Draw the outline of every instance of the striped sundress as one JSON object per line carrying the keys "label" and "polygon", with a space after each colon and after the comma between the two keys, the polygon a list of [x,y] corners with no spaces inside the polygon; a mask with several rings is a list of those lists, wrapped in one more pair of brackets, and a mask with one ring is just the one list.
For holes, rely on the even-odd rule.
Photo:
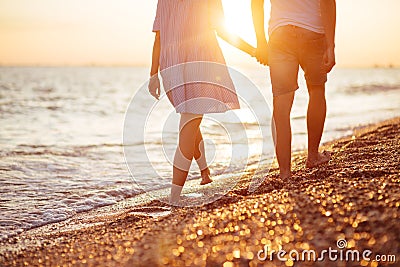
{"label": "striped sundress", "polygon": [[153,32],[160,31],[161,50],[160,55],[160,72],[165,90],[170,101],[178,113],[191,113],[195,114],[218,113],[240,108],[238,98],[221,50],[216,37],[215,28],[222,23],[224,15],[221,0],[158,0],[156,16],[154,21]]}

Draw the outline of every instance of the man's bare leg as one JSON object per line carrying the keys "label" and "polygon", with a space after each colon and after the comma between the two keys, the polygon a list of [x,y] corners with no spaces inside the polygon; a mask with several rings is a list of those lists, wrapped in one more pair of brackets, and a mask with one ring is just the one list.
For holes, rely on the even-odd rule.
{"label": "man's bare leg", "polygon": [[328,162],[330,158],[328,154],[319,153],[318,151],[324,127],[325,120],[326,116],[326,108],[325,89],[325,85],[319,86],[309,86],[309,101],[307,115],[308,144],[308,158],[306,163],[307,167],[313,167]]}
{"label": "man's bare leg", "polygon": [[288,93],[283,95],[275,96],[273,100],[273,123],[275,130],[273,133],[274,137],[276,154],[279,166],[280,172],[280,178],[285,179],[290,178],[291,174],[291,140],[292,138],[291,133],[290,114],[294,98],[295,91]]}

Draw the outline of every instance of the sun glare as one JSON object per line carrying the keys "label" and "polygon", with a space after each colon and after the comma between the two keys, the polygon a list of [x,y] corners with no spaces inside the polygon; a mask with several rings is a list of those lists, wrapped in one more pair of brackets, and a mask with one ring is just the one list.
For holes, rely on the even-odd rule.
{"label": "sun glare", "polygon": [[251,42],[255,40],[255,34],[253,26],[252,18],[251,13],[251,0],[242,1],[244,0],[222,0],[223,4],[225,16],[225,23],[228,30],[238,35],[243,38],[247,41]]}

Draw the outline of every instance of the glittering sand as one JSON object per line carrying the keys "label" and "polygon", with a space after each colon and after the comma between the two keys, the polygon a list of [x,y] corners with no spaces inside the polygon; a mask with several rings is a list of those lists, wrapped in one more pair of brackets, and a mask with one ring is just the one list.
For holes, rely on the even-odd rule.
{"label": "glittering sand", "polygon": [[[216,202],[198,208],[183,208],[171,210],[164,204],[154,201],[142,208],[127,208],[113,212],[111,208],[105,213],[97,211],[63,222],[27,231],[0,243],[0,266],[43,266],[71,265],[128,266],[378,266],[378,262],[363,260],[362,251],[371,250],[372,254],[366,256],[372,259],[379,254],[389,259],[392,255],[396,257],[395,267],[400,265],[400,174],[400,117],[360,130],[350,137],[326,144],[325,148],[334,152],[331,162],[319,168],[304,169],[305,153],[294,154],[295,180],[289,183],[280,181],[277,177],[276,167],[266,175],[266,179],[256,192],[249,194],[247,189],[250,177],[246,178],[233,190]],[[308,261],[306,253],[303,262],[301,257],[304,250],[314,250],[319,253],[330,248],[338,252],[332,252],[331,257],[337,256],[339,260],[331,261],[326,253],[324,262]],[[285,258],[296,258],[296,250],[299,254],[299,261],[279,261],[276,252],[269,255],[266,260],[258,259],[258,252],[267,246],[269,251],[282,249],[286,251]],[[349,261],[340,260],[342,250],[342,259],[346,259],[346,251],[360,251],[360,261],[352,261],[352,253],[347,253]],[[379,265],[389,265],[389,262],[380,262]]]}

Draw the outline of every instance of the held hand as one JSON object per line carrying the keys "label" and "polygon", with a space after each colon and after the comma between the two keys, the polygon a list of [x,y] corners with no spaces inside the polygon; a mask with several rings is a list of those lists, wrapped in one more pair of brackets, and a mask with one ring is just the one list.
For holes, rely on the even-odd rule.
{"label": "held hand", "polygon": [[268,47],[267,43],[263,43],[265,44],[258,45],[256,51],[256,57],[257,61],[263,65],[268,65]]}
{"label": "held hand", "polygon": [[150,78],[149,85],[148,84],[149,93],[158,100],[159,100],[160,94],[160,82],[157,74]]}
{"label": "held hand", "polygon": [[334,48],[330,48],[328,47],[325,52],[324,57],[324,62],[325,68],[327,73],[329,73],[335,65],[336,64],[335,59],[335,55]]}
{"label": "held hand", "polygon": [[252,48],[248,51],[245,51],[252,57],[256,57],[256,55],[257,49],[254,47],[250,47]]}

